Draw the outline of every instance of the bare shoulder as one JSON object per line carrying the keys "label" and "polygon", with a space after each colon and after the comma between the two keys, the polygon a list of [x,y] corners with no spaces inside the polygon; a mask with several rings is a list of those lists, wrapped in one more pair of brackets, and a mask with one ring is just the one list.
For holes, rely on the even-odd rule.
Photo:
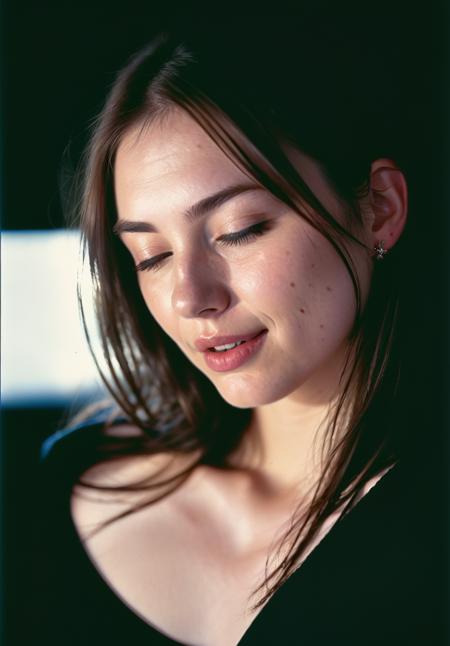
{"label": "bare shoulder", "polygon": [[[186,455],[168,452],[162,452],[154,454],[145,454],[117,457],[95,464],[82,474],[80,482],[73,487],[71,498],[71,512],[74,523],[81,538],[87,538],[96,527],[124,513],[128,509],[138,506],[155,495],[162,493],[164,487],[168,487],[176,476],[186,471],[198,459],[199,453]],[[115,426],[111,429],[110,434],[117,437],[136,436],[140,431],[131,425],[124,424]]]}

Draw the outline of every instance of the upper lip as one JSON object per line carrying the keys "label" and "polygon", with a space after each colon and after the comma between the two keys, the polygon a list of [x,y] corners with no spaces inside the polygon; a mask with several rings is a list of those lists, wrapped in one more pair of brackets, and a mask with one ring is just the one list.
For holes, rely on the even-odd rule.
{"label": "upper lip", "polygon": [[204,352],[213,347],[234,343],[241,341],[247,341],[253,339],[261,333],[265,331],[263,328],[255,332],[246,333],[238,335],[226,335],[224,336],[220,335],[207,337],[203,336],[199,337],[195,342],[195,346],[199,351]]}

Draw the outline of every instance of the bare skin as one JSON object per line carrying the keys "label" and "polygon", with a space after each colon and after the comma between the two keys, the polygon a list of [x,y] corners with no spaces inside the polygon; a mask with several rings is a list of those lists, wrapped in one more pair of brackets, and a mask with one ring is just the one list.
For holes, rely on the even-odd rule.
{"label": "bare skin", "polygon": [[[193,223],[182,215],[194,204],[217,191],[249,180],[186,115],[177,113],[145,130],[130,130],[119,147],[115,169],[115,188],[119,219],[139,223],[140,230],[120,234],[136,265],[164,254],[159,270],[138,272],[139,286],[150,313],[190,360],[211,380],[225,400],[234,406],[254,409],[252,422],[239,448],[229,459],[229,471],[199,466],[181,488],[161,501],[114,523],[88,540],[86,546],[95,566],[130,608],[161,631],[184,643],[208,646],[235,646],[257,615],[249,607],[259,599],[249,597],[264,577],[266,561],[298,505],[306,505],[323,467],[319,452],[326,430],[328,416],[338,394],[350,329],[354,319],[354,294],[350,279],[332,245],[302,218],[263,190],[250,190]],[[362,205],[365,225],[360,237],[370,250],[381,239],[391,248],[402,233],[407,211],[406,183],[391,160],[381,159],[372,163],[369,194]],[[212,371],[194,344],[199,336],[238,334],[263,328],[269,330],[262,350],[249,363],[229,372]],[[78,496],[75,489],[72,504],[73,519],[82,537],[97,523],[136,501],[136,494],[124,494],[122,502],[106,504]],[[159,466],[164,456],[130,459],[94,468],[87,476],[99,484],[138,479]],[[338,220],[343,217],[342,208],[317,163],[296,150],[292,157],[310,187]],[[267,232],[248,243],[233,247],[220,244],[222,237],[258,223],[263,218],[271,223]],[[362,281],[364,299],[369,289],[372,261],[363,246],[351,250]],[[337,517],[328,519],[309,551],[331,528]],[[182,467],[177,460],[166,469]],[[361,495],[377,482],[378,475]]]}
{"label": "bare skin", "polygon": [[[93,563],[107,583],[132,611],[161,632],[183,643],[210,646],[236,646],[261,610],[251,610],[250,595],[263,580],[267,555],[273,552],[298,500],[296,496],[279,496],[257,486],[252,478],[235,471],[223,471],[203,466],[197,468],[189,480],[178,490],[162,501],[115,522],[87,540],[85,546]],[[75,488],[72,499],[72,516],[81,537],[86,538],[96,524],[142,500],[142,495],[98,492],[93,495]],[[94,468],[84,476],[100,485],[127,483],[133,478],[160,468],[166,459],[170,465],[166,472],[186,467],[186,460],[172,460],[170,456],[155,456],[147,458],[123,459],[114,464]],[[338,517],[330,517],[306,553],[305,559],[333,526]],[[367,484],[362,496],[379,480],[381,474]]]}
{"label": "bare skin", "polygon": [[[235,456],[235,466],[252,464],[267,480],[267,484],[281,493],[318,476],[323,468],[313,445],[320,447],[327,427],[325,422],[339,392],[355,310],[354,288],[346,267],[329,241],[302,217],[260,187],[240,193],[200,217],[186,217],[194,205],[231,186],[249,184],[249,178],[216,145],[194,121],[182,111],[176,110],[160,123],[156,121],[143,131],[140,125],[126,133],[118,149],[115,165],[115,190],[119,224],[127,221],[133,227],[121,230],[120,236],[138,269],[143,263],[162,258],[156,266],[137,271],[139,286],[150,313],[191,362],[211,381],[225,400],[233,406],[254,409],[254,417],[239,456]],[[363,303],[369,291],[373,261],[369,254],[378,240],[388,241],[390,249],[399,237],[405,223],[407,206],[406,185],[402,174],[391,160],[381,159],[372,163],[370,192],[361,202],[364,223],[357,236],[367,247],[353,244],[348,247],[360,277]],[[212,370],[195,344],[199,337],[209,339],[217,335],[235,335],[267,329],[263,347],[253,359],[236,369],[223,372]],[[340,223],[345,224],[345,210],[317,162],[298,150],[287,151],[310,187]],[[267,231],[235,246],[225,242],[224,238],[261,222],[267,222]]]}

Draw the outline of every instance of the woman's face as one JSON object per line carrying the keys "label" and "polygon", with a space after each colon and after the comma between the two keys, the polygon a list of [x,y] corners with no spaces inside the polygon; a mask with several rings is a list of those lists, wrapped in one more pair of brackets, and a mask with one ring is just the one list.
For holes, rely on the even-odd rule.
{"label": "woman's face", "polygon": [[[119,146],[115,164],[115,188],[118,212],[117,231],[134,259],[141,291],[151,314],[193,364],[211,380],[226,401],[237,407],[256,407],[288,397],[309,403],[324,403],[337,385],[355,313],[355,297],[350,277],[342,261],[329,242],[301,217],[238,169],[193,120],[177,109],[167,119],[153,123],[146,131],[138,128],[128,132]],[[343,222],[343,210],[315,162],[297,151],[291,156],[308,184],[331,213]],[[370,280],[370,263],[365,252],[354,252],[366,294]],[[243,342],[233,348],[229,344]]]}

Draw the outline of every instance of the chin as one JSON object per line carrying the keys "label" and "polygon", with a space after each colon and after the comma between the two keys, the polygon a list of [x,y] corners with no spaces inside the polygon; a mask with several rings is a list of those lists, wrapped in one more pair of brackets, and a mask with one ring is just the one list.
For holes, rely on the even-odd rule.
{"label": "chin", "polygon": [[232,406],[243,409],[253,408],[270,404],[280,400],[289,395],[293,391],[284,384],[276,384],[271,383],[258,386],[256,383],[250,383],[245,379],[239,379],[231,383],[215,384],[216,387],[223,399]]}

